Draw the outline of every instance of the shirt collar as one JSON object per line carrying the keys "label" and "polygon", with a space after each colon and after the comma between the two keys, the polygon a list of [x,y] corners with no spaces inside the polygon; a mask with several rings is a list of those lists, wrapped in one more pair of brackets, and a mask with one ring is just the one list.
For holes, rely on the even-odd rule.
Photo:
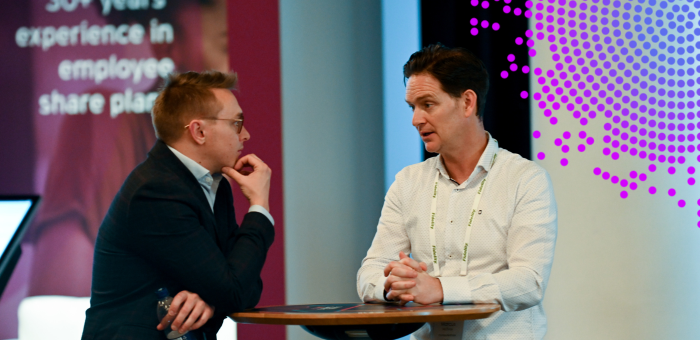
{"label": "shirt collar", "polygon": [[[494,155],[498,153],[498,144],[497,140],[492,137],[490,133],[486,132],[488,139],[487,145],[480,158],[475,168],[472,173],[469,177],[471,178],[474,174],[481,172],[482,169],[487,172],[491,170],[493,163],[493,159]],[[436,168],[440,173],[443,176],[449,179],[450,177],[447,172],[445,168],[440,155],[437,156]]]}
{"label": "shirt collar", "polygon": [[211,189],[212,185],[216,179],[220,179],[220,174],[216,174],[219,176],[212,176],[208,170],[197,162],[186,156],[177,150],[168,145],[168,147],[175,155],[188,169],[192,173],[199,183],[205,186],[209,189]]}

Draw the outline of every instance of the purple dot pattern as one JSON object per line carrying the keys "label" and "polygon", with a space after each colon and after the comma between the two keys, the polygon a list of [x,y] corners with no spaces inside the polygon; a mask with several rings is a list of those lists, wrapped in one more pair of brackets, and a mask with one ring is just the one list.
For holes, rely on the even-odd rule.
{"label": "purple dot pattern", "polygon": [[[507,55],[508,67],[499,72],[504,80],[513,72],[530,73],[535,85],[531,90],[523,89],[517,94],[521,100],[531,100],[549,123],[533,132],[533,138],[557,146],[548,159],[564,167],[593,166],[593,175],[618,187],[620,199],[625,199],[632,195],[652,195],[665,192],[658,198],[671,199],[680,208],[700,199],[683,197],[687,191],[654,182],[665,176],[681,177],[683,186],[695,186],[695,169],[700,161],[700,1],[668,0],[543,0],[519,2],[470,0],[471,5],[512,15],[530,17],[535,29],[526,31],[510,43],[513,47],[525,45],[531,58],[544,51],[555,66],[551,69],[531,68],[526,60],[517,60],[513,54]],[[471,18],[471,35],[486,29],[497,30],[501,25]],[[629,169],[624,173],[605,169],[602,164],[634,160],[635,169]],[[603,158],[597,164],[586,164],[575,159],[588,151]],[[576,129],[563,132],[562,126],[570,126],[570,120],[576,122]],[[537,159],[545,161],[545,152],[535,150]]]}

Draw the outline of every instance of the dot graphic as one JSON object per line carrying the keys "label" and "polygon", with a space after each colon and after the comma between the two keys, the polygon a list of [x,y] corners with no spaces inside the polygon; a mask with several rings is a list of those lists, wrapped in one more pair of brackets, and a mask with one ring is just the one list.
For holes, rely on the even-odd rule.
{"label": "dot graphic", "polygon": [[[531,100],[537,138],[548,137],[557,149],[559,162],[567,171],[590,165],[595,176],[620,186],[622,199],[647,192],[654,195],[660,190],[669,195],[656,195],[655,199],[670,199],[681,208],[693,201],[700,203],[700,192],[695,191],[697,166],[700,162],[700,1],[662,0],[623,1],[619,0],[530,0],[520,3],[492,0],[490,5],[507,15],[524,16],[533,20],[532,30],[518,32],[504,43],[507,52],[495,57],[508,59],[501,72],[502,79],[514,78],[518,71],[533,75],[531,88],[520,88],[509,95]],[[524,47],[533,59],[516,61],[510,51]],[[481,18],[471,22],[470,29],[487,29]],[[596,166],[614,164],[614,175]],[[472,5],[483,7],[485,1],[472,0]],[[685,185],[692,186],[688,192],[681,190]],[[533,60],[538,63],[539,68],[527,63]]]}
{"label": "dot graphic", "polygon": [[544,160],[545,158],[545,154],[544,152],[540,152],[537,154],[537,158],[540,160]]}

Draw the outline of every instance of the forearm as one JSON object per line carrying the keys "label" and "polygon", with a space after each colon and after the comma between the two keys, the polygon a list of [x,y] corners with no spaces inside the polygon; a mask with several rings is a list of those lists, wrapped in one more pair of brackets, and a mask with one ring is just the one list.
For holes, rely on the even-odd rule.
{"label": "forearm", "polygon": [[387,280],[383,273],[383,269],[384,268],[372,265],[363,265],[358,272],[357,281],[357,288],[360,299],[364,302],[387,302],[384,298],[384,282]]}
{"label": "forearm", "polygon": [[262,291],[262,281],[260,276],[266,259],[267,253],[274,239],[274,230],[266,217],[256,213],[250,213],[245,216],[242,224],[230,246],[230,251],[226,257],[229,268],[234,278],[232,284],[234,289],[230,291],[229,303],[223,307],[228,313],[254,307],[259,301]]}
{"label": "forearm", "polygon": [[542,276],[529,268],[512,268],[495,274],[486,273],[471,275],[464,277],[450,277],[440,278],[443,288],[444,304],[471,303],[499,303],[504,311],[514,311],[526,309],[539,304],[542,300],[544,292],[544,284]]}

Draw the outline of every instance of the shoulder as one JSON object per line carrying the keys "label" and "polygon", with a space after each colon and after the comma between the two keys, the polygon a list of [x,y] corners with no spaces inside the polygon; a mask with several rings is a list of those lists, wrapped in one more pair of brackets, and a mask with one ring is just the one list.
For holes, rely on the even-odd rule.
{"label": "shoulder", "polygon": [[195,196],[188,193],[189,189],[180,176],[168,166],[150,157],[147,160],[137,166],[128,176],[118,194],[117,197],[130,205],[135,199],[153,199],[178,200],[178,198],[187,201],[189,197]]}
{"label": "shoulder", "polygon": [[519,155],[511,152],[505,149],[499,148],[496,162],[494,165],[494,169],[499,175],[499,177],[506,177],[516,180],[521,181],[525,179],[531,179],[537,177],[543,177],[550,178],[546,170],[538,164]]}
{"label": "shoulder", "polygon": [[399,171],[395,177],[396,182],[410,182],[428,177],[432,174],[434,176],[437,167],[438,157],[432,157],[422,162],[410,165],[405,167],[400,171]]}
{"label": "shoulder", "polygon": [[504,193],[508,193],[516,202],[520,202],[527,197],[536,198],[539,200],[550,201],[555,205],[553,184],[548,173],[543,167],[536,163],[504,149],[499,149],[497,160],[494,166],[494,174],[496,185],[502,189]]}

